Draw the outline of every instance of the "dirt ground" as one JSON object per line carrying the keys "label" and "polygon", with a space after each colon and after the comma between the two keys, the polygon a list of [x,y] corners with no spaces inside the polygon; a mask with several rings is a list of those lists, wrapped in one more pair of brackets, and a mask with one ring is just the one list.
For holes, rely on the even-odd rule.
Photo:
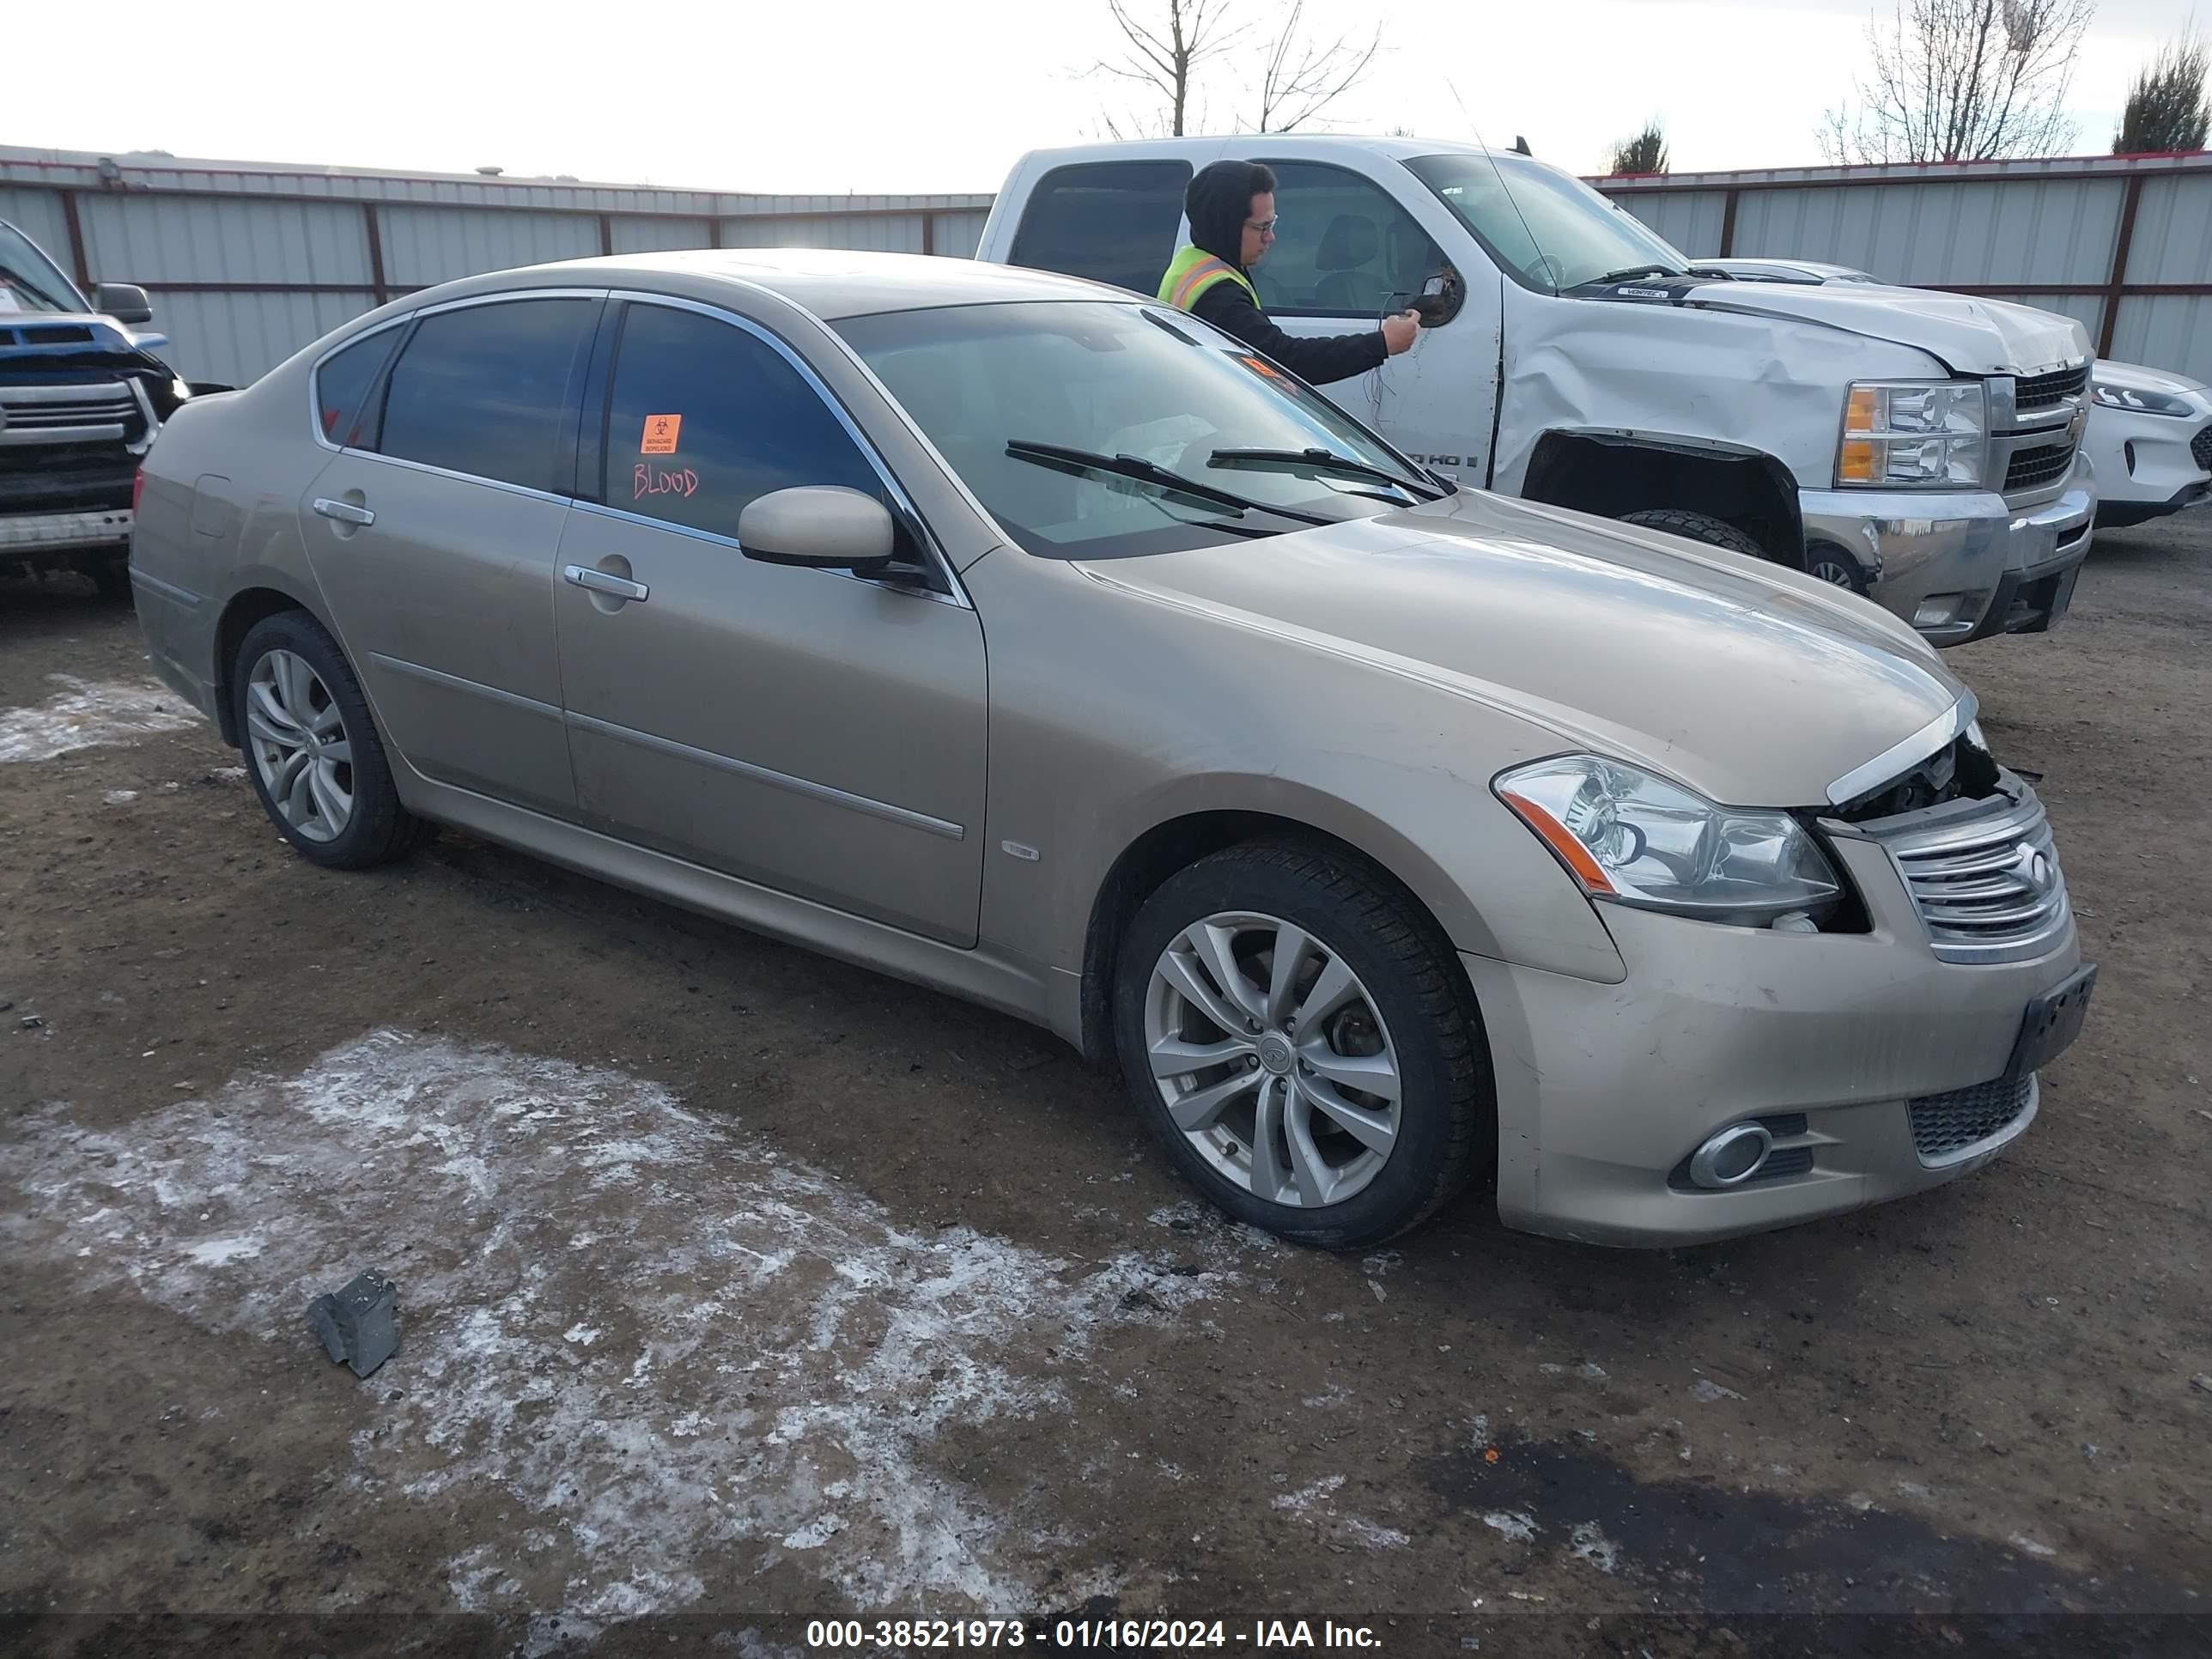
{"label": "dirt ground", "polygon": [[[1265,1645],[1266,1620],[1366,1626],[1385,1652],[1971,1652],[1996,1639],[2046,1651],[2175,1653],[2212,1640],[2212,1206],[2206,872],[2212,860],[2212,513],[2100,539],[2062,629],[1958,653],[2001,756],[2041,775],[2100,988],[2085,1037],[2051,1072],[2033,1132],[1989,1170],[1919,1199],[1777,1234],[1675,1254],[1615,1254],[1511,1235],[1474,1198],[1389,1252],[1338,1259],[1236,1231],[1190,1202],[1106,1079],[1028,1027],[451,836],[384,873],[333,876],[288,854],[216,734],[151,683],[131,616],[58,586],[0,592],[0,1647],[23,1653],[805,1651],[810,1620],[1022,1618],[1036,1646],[1065,1618],[1224,1620],[1221,1651]],[[302,1310],[366,1267],[399,1284],[399,1352],[365,1382],[323,1357]]]}

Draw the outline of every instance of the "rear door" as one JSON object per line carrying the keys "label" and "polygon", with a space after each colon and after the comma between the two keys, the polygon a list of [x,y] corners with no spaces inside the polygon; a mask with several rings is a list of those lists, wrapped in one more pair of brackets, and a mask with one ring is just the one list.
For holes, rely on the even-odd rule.
{"label": "rear door", "polygon": [[[579,502],[564,531],[557,603],[562,683],[580,805],[592,827],[702,866],[952,944],[975,943],[980,890],[988,712],[981,627],[871,446],[795,353],[750,319],[689,301],[636,296],[623,301],[611,374],[588,399],[605,424]],[[840,485],[873,493],[903,520],[907,554],[937,573],[934,589],[892,586],[836,571],[774,566],[745,558],[734,533],[744,506],[762,494],[799,485]]]}
{"label": "rear door", "polygon": [[316,439],[333,453],[300,503],[300,525],[313,569],[389,741],[424,776],[556,816],[574,817],[575,793],[562,717],[553,597],[562,527],[568,515],[579,391],[605,295],[561,292],[467,301],[349,343],[318,366],[314,380]]}

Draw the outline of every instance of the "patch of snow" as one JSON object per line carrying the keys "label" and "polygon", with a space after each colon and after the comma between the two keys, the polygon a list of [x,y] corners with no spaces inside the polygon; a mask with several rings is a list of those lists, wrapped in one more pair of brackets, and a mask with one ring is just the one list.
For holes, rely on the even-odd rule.
{"label": "patch of snow", "polygon": [[1746,1398],[1742,1394],[1706,1378],[1700,1377],[1690,1386],[1689,1392],[1693,1399],[1705,1403],[1714,1403],[1724,1400],[1742,1401]]}
{"label": "patch of snow", "polygon": [[138,798],[138,791],[128,789],[117,789],[106,792],[102,797],[104,804],[111,805],[121,805],[129,804]]}
{"label": "patch of snow", "polygon": [[[1036,1613],[1031,1588],[1082,1539],[1043,1540],[960,1474],[945,1438],[968,1444],[993,1424],[1071,1411],[1070,1389],[1111,1387],[1091,1358],[1101,1334],[1133,1321],[1170,1322],[1233,1282],[1234,1243],[1220,1234],[1199,1273],[1169,1273],[1176,1255],[1127,1253],[1074,1264],[958,1226],[908,1231],[878,1205],[629,1075],[384,1030],[332,1049],[297,1076],[243,1078],[203,1098],[170,1102],[112,1134],[78,1127],[62,1103],[23,1114],[0,1154],[9,1249],[58,1263],[80,1283],[125,1283],[203,1328],[304,1344],[301,1310],[313,1296],[375,1265],[400,1286],[399,1350],[383,1374],[404,1390],[352,1440],[353,1479],[372,1502],[381,1493],[514,1510],[512,1524],[445,1565],[456,1600],[483,1613],[540,1614],[530,1642],[563,1645],[615,1620],[694,1605],[746,1544],[757,1571],[792,1557],[858,1607],[929,1605],[994,1617]],[[1085,1595],[1114,1593],[1109,1574],[1084,1573]],[[1342,1483],[1334,1476],[1292,1499],[1315,1502]]]}
{"label": "patch of snow", "polygon": [[2049,1559],[2056,1556],[2057,1550],[2017,1532],[2009,1535],[2007,1541],[2010,1546],[2039,1558]]}
{"label": "patch of snow", "polygon": [[1345,1485],[1345,1476],[1328,1475],[1296,1492],[1276,1496],[1271,1501],[1272,1508],[1303,1516]]}
{"label": "patch of snow", "polygon": [[1409,1535],[1401,1531],[1377,1525],[1358,1517],[1348,1517],[1344,1524],[1358,1541],[1370,1550],[1403,1548],[1410,1543]]}
{"label": "patch of snow", "polygon": [[1593,1382],[1608,1381],[1608,1372],[1593,1363],[1585,1362],[1571,1367],[1559,1363],[1547,1362],[1539,1365],[1539,1371],[1547,1376],[1571,1376],[1580,1380]]}
{"label": "patch of snow", "polygon": [[0,710],[0,763],[48,760],[86,748],[128,744],[157,733],[185,729],[200,723],[200,716],[176,694],[156,682],[94,682],[56,673],[46,678],[64,689],[36,707]]}
{"label": "patch of snow", "polygon": [[1528,1543],[1534,1540],[1538,1529],[1534,1518],[1526,1513],[1499,1511],[1489,1511],[1481,1516],[1484,1523],[1512,1541]]}
{"label": "patch of snow", "polygon": [[1615,1574],[1618,1565],[1618,1546],[1604,1535],[1595,1522],[1583,1522],[1576,1525],[1570,1533],[1571,1553],[1607,1575]]}

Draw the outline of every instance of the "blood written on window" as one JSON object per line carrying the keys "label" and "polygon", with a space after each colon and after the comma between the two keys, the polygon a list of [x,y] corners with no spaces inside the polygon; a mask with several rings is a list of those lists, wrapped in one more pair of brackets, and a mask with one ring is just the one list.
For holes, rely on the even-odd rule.
{"label": "blood written on window", "polygon": [[878,474],[823,400],[773,347],[738,327],[694,312],[647,303],[633,303],[625,319],[613,380],[604,497],[608,505],[689,528],[734,538],[742,509],[757,496],[795,485],[837,485],[857,489],[890,503]]}

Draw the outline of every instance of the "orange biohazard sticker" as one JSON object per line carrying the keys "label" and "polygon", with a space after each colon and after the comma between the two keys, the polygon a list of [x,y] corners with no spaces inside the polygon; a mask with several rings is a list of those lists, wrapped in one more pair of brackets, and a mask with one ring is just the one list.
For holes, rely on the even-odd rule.
{"label": "orange biohazard sticker", "polygon": [[1244,356],[1238,360],[1256,373],[1271,380],[1280,380],[1284,377],[1272,367],[1256,357]]}
{"label": "orange biohazard sticker", "polygon": [[645,418],[640,453],[647,454],[672,454],[677,452],[683,416],[679,414],[653,414]]}

